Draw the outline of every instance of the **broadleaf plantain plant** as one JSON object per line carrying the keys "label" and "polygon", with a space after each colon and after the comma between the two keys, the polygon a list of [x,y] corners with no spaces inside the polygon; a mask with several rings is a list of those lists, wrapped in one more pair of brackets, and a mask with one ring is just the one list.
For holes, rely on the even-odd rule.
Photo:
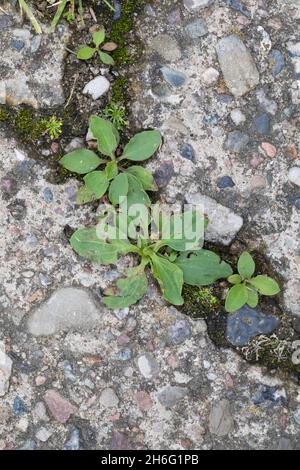
{"label": "broadleaf plantain plant", "polygon": [[[117,157],[116,152],[119,146],[120,140],[119,132],[111,122],[93,115],[90,119],[90,129],[93,136],[97,141],[98,150],[103,157],[99,157],[96,153],[88,149],[77,149],[61,158],[60,164],[70,171],[84,176],[84,186],[79,189],[77,196],[77,204],[84,204],[99,199],[105,195],[107,191],[110,202],[114,205],[118,204],[121,197],[127,197],[128,206],[137,203],[143,204],[148,207],[152,203],[146,191],[153,191],[157,190],[152,174],[142,167],[137,165],[125,168],[122,165],[125,160],[139,162],[149,159],[158,149],[161,145],[162,141],[160,133],[156,130],[144,131],[135,135],[125,146],[121,155]],[[104,167],[101,171],[98,167]]]}
{"label": "broadleaf plantain plant", "polygon": [[258,275],[254,277],[253,276],[255,272],[255,263],[252,256],[247,252],[243,252],[239,258],[237,267],[238,269],[238,274],[234,274],[228,277],[228,281],[234,286],[230,288],[226,298],[225,307],[227,312],[232,313],[238,310],[246,304],[253,308],[257,307],[259,300],[259,294],[267,296],[272,296],[278,294],[280,290],[278,283],[273,279],[265,275]]}
{"label": "broadleaf plantain plant", "polygon": [[[104,303],[110,308],[114,309],[125,308],[135,303],[142,298],[147,291],[148,285],[145,269],[149,267],[152,274],[157,281],[166,300],[174,305],[182,305],[184,301],[182,295],[183,284],[205,286],[233,274],[230,265],[220,259],[218,255],[208,250],[202,249],[202,243],[196,237],[192,244],[192,250],[186,251],[190,244],[190,240],[183,238],[178,239],[175,227],[175,219],[182,225],[187,213],[178,216],[172,215],[171,220],[171,228],[169,238],[163,238],[163,232],[159,231],[159,239],[155,241],[139,236],[133,240],[127,235],[122,237],[118,235],[114,239],[109,236],[105,239],[98,236],[97,227],[77,230],[70,239],[71,246],[79,255],[99,264],[115,264],[120,256],[132,253],[141,261],[138,265],[128,270],[127,277],[117,280],[116,285],[105,291]],[[189,219],[192,226],[195,222],[194,213]],[[120,228],[118,215],[114,226]],[[112,224],[107,226],[112,229]]]}

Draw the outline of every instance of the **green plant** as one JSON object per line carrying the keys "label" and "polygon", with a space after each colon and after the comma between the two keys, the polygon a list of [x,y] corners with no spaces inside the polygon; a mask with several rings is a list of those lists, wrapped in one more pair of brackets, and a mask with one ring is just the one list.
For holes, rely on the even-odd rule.
{"label": "green plant", "polygon": [[19,0],[19,5],[21,12],[24,12],[30,21],[37,34],[41,34],[42,32],[41,26],[40,25],[36,19],[31,9],[25,0]]}
{"label": "green plant", "polygon": [[[97,116],[90,117],[90,129],[93,136],[97,141],[98,151],[107,158],[101,158],[93,151],[86,149],[78,149],[66,155],[60,160],[60,164],[65,168],[70,171],[84,176],[84,181],[85,185],[79,189],[77,196],[77,204],[84,204],[101,198],[108,191],[108,195],[109,199],[113,205],[117,205],[121,197],[127,197],[128,205],[139,203],[150,206],[151,202],[146,191],[152,191],[156,190],[156,186],[152,174],[140,166],[135,165],[128,168],[122,167],[124,160],[136,162],[140,162],[149,158],[157,151],[160,146],[162,141],[159,131],[144,131],[134,136],[125,146],[120,156],[116,156],[116,152],[119,146],[120,140],[120,136],[118,130],[114,127],[112,123]],[[105,166],[102,171],[97,170],[99,166]]]}
{"label": "green plant", "polygon": [[227,312],[232,313],[239,309],[246,304],[253,308],[257,307],[259,300],[259,294],[270,296],[278,294],[280,290],[279,286],[275,280],[265,275],[258,275],[254,277],[253,276],[255,272],[255,263],[252,257],[248,252],[244,252],[239,258],[237,267],[238,273],[228,277],[228,281],[234,286],[230,288],[226,298],[225,307]]}
{"label": "green plant", "polygon": [[[128,232],[123,231],[123,226],[120,222],[120,214],[115,218],[114,226],[117,230],[110,232],[112,225],[108,215],[106,220],[102,220],[101,233],[106,232],[106,239],[98,236],[99,228],[79,229],[72,236],[70,240],[71,245],[78,254],[98,264],[111,264],[116,263],[120,255],[134,254],[140,261],[138,265],[129,269],[125,278],[120,278],[113,287],[105,291],[104,303],[110,308],[125,308],[141,299],[147,291],[148,285],[145,269],[149,266],[152,274],[158,283],[166,300],[172,304],[177,305],[183,305],[182,289],[184,284],[204,286],[212,283],[221,278],[225,278],[232,273],[231,266],[220,260],[219,256],[210,251],[202,249],[198,239],[194,240],[192,252],[185,252],[190,241],[182,237],[178,239],[176,235],[175,220],[182,225],[186,214],[180,215],[173,215],[170,220],[171,228],[169,238],[161,238],[163,231],[159,230],[160,238],[156,241],[138,235],[134,240],[130,239]],[[194,212],[189,219],[192,227],[195,222]],[[118,233],[112,237],[110,233]],[[103,223],[107,230],[103,230]]]}
{"label": "green plant", "polygon": [[43,119],[42,121],[45,126],[45,131],[49,136],[51,140],[53,140],[57,139],[61,136],[62,132],[62,125],[63,125],[62,121],[57,119],[55,115],[53,115],[48,119]]}
{"label": "green plant", "polygon": [[113,43],[107,43],[103,44],[105,39],[105,30],[102,25],[98,30],[92,33],[92,38],[94,46],[95,47],[91,47],[87,45],[82,46],[77,53],[77,58],[81,60],[88,60],[92,58],[95,54],[99,56],[100,60],[107,65],[114,65],[114,61],[112,57],[106,52],[103,50],[113,51],[117,46]]}
{"label": "green plant", "polygon": [[104,116],[108,118],[119,131],[128,125],[128,121],[126,118],[126,110],[125,106],[120,103],[111,102],[104,108],[103,112]]}

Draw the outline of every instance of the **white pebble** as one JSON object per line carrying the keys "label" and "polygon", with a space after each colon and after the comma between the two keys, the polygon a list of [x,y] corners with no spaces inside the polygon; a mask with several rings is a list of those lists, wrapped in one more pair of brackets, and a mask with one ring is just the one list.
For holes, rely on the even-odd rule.
{"label": "white pebble", "polygon": [[87,83],[83,90],[83,94],[87,94],[92,96],[93,100],[96,100],[106,93],[109,89],[110,87],[110,83],[106,78],[102,76],[99,76]]}
{"label": "white pebble", "polygon": [[289,181],[294,184],[298,186],[300,186],[300,167],[293,167],[289,170],[288,177]]}

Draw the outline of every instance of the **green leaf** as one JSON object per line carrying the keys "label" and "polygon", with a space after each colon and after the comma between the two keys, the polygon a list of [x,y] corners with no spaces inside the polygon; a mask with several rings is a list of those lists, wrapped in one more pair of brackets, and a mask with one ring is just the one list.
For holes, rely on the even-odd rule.
{"label": "green leaf", "polygon": [[242,279],[240,275],[239,274],[235,274],[228,277],[228,282],[232,284],[240,284],[242,281]]}
{"label": "green leaf", "polygon": [[104,52],[100,51],[99,52],[99,56],[101,61],[106,65],[114,65],[115,63],[114,59],[108,54]]}
{"label": "green leaf", "polygon": [[119,203],[120,198],[127,195],[129,187],[128,180],[126,173],[120,173],[120,174],[116,176],[110,185],[109,192],[109,199],[113,205],[118,205]]}
{"label": "green leaf", "polygon": [[189,211],[182,214],[181,213],[173,214],[170,218],[170,223],[167,228],[170,233],[165,233],[166,231],[164,225],[164,218],[162,215],[160,231],[162,237],[169,236],[169,238],[163,238],[158,242],[158,246],[168,246],[177,251],[194,251],[202,249],[203,243],[204,233],[207,223],[203,216],[196,211]]}
{"label": "green leaf", "polygon": [[134,161],[142,161],[147,159],[151,157],[158,149],[161,145],[162,141],[161,134],[157,131],[144,131],[134,136],[125,147],[122,157],[123,158]]}
{"label": "green leaf", "polygon": [[225,308],[227,312],[232,313],[238,310],[247,303],[248,297],[248,291],[247,287],[243,284],[240,284],[233,286],[229,291],[227,295],[225,304]]}
{"label": "green leaf", "polygon": [[92,58],[96,51],[96,49],[88,46],[84,46],[80,48],[77,53],[77,58],[81,60],[88,60]]}
{"label": "green leaf", "polygon": [[184,301],[181,294],[183,285],[183,274],[180,268],[163,257],[158,255],[152,254],[151,257],[151,268],[153,275],[157,280],[161,288],[164,298],[172,304],[177,305],[182,305]]}
{"label": "green leaf", "polygon": [[133,166],[126,169],[126,173],[127,172],[136,177],[139,182],[140,182],[144,189],[145,190],[153,191],[157,190],[157,188],[155,184],[154,179],[151,173],[140,166]]}
{"label": "green leaf", "polygon": [[109,308],[114,309],[126,308],[140,300],[147,292],[148,286],[147,279],[145,273],[140,273],[137,275],[126,278],[117,280],[116,285],[116,289],[110,289],[104,292],[111,295],[105,297],[103,301]]}
{"label": "green leaf", "polygon": [[89,190],[86,186],[82,186],[78,191],[76,197],[76,204],[80,205],[85,204],[91,202],[95,200],[95,196],[94,193]]}
{"label": "green leaf", "polygon": [[91,116],[90,121],[90,129],[94,137],[97,141],[99,151],[104,155],[108,156],[112,158],[117,147],[119,143],[119,135],[117,130],[110,121],[105,120],[97,116]]}
{"label": "green leaf", "polygon": [[151,201],[148,195],[144,190],[142,185],[135,176],[131,175],[132,174],[127,173],[129,188],[127,196],[127,202],[128,208],[135,204],[139,204],[144,205],[148,207],[151,205]]}
{"label": "green leaf", "polygon": [[254,278],[253,278],[248,281],[256,290],[263,295],[264,295],[270,296],[278,294],[280,292],[280,288],[277,282],[271,278],[267,276],[263,275],[259,275]]}
{"label": "green leaf", "polygon": [[118,170],[117,163],[114,161],[110,161],[112,162],[107,163],[105,170],[106,176],[109,181],[113,179],[117,176],[118,172]]}
{"label": "green leaf", "polygon": [[95,199],[100,199],[106,192],[108,188],[109,184],[105,171],[95,171],[86,175],[84,178],[85,183],[88,190],[93,194]]}
{"label": "green leaf", "polygon": [[250,279],[253,275],[255,271],[255,263],[251,255],[247,252],[243,252],[239,258],[238,263],[238,271],[241,277],[245,279]]}
{"label": "green leaf", "polygon": [[215,253],[211,251],[202,249],[195,254],[193,254],[189,257],[185,255],[178,258],[175,263],[183,272],[184,282],[187,284],[195,286],[205,286],[213,283],[219,279],[226,278],[233,273],[230,265],[223,261],[221,261],[219,256]]}
{"label": "green leaf", "polygon": [[130,252],[135,252],[136,248],[125,240],[108,243],[97,236],[97,227],[86,229],[79,229],[74,233],[70,239],[70,244],[76,253],[98,264],[112,264],[117,262],[118,258],[118,254],[126,254]]}
{"label": "green leaf", "polygon": [[249,289],[248,287],[248,298],[247,303],[250,307],[254,308],[258,305],[259,299],[258,292],[253,289]]}
{"label": "green leaf", "polygon": [[97,48],[102,44],[105,39],[105,30],[103,26],[100,26],[98,30],[92,33],[93,42]]}
{"label": "green leaf", "polygon": [[72,172],[80,174],[85,174],[90,172],[96,169],[100,164],[104,162],[103,160],[98,157],[95,153],[90,150],[86,149],[77,149],[66,155],[60,159],[60,163],[63,167]]}

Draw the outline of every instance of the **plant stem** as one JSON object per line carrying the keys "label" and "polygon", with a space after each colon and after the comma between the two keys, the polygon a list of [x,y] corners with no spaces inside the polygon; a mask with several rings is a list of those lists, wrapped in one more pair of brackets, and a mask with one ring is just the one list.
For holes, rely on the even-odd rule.
{"label": "plant stem", "polygon": [[61,4],[59,6],[53,19],[50,27],[49,30],[50,33],[54,32],[55,29],[63,13],[65,8],[68,1],[69,0],[62,0]]}
{"label": "plant stem", "polygon": [[22,11],[23,10],[29,19],[37,34],[41,34],[42,32],[42,30],[38,22],[34,16],[30,8],[25,1],[26,0],[19,0],[19,4]]}

